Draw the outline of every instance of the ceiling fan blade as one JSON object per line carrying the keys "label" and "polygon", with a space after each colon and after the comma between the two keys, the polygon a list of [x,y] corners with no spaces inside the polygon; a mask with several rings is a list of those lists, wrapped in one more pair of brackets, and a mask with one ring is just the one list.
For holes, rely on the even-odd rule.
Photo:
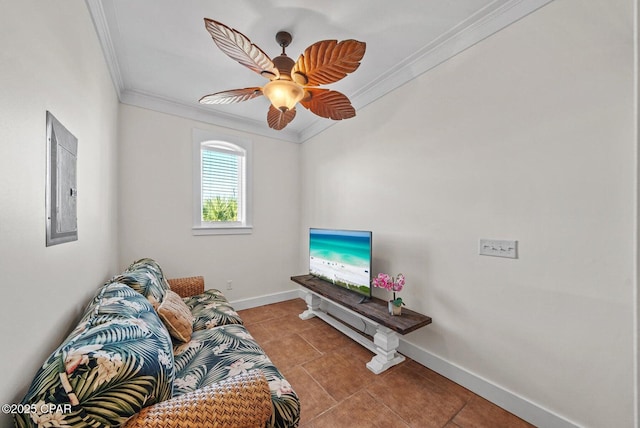
{"label": "ceiling fan blade", "polygon": [[279,77],[279,72],[268,55],[257,46],[250,41],[245,35],[217,21],[205,18],[205,26],[216,44],[223,52],[236,61],[259,74],[271,79]]}
{"label": "ceiling fan blade", "polygon": [[267,122],[270,128],[277,130],[281,130],[295,118],[296,114],[295,108],[288,110],[284,113],[270,104],[267,118]]}
{"label": "ceiling fan blade", "polygon": [[297,61],[292,70],[292,78],[300,84],[304,85],[315,86],[332,83],[341,79],[358,68],[366,50],[366,43],[351,39],[342,41],[339,43],[335,40],[325,40],[317,42],[307,48]]}
{"label": "ceiling fan blade", "polygon": [[224,91],[204,96],[198,101],[202,104],[228,104],[246,101],[262,95],[261,88],[257,87],[249,87],[251,88],[237,89]]}
{"label": "ceiling fan blade", "polygon": [[319,116],[335,120],[349,119],[356,115],[355,110],[346,96],[340,92],[326,89],[316,88],[305,88],[305,98],[300,102],[303,106]]}

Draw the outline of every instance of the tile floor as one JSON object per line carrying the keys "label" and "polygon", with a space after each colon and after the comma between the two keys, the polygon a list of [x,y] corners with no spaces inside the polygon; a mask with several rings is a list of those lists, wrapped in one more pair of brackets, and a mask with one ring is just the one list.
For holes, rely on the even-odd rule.
{"label": "tile floor", "polygon": [[379,375],[372,374],[365,366],[374,354],[317,318],[304,321],[297,316],[307,308],[302,298],[280,303],[239,311],[248,329],[291,384],[301,400],[301,428],[367,428],[371,427],[392,428],[423,428],[434,427],[457,428],[516,428],[533,426],[442,376],[409,359]]}

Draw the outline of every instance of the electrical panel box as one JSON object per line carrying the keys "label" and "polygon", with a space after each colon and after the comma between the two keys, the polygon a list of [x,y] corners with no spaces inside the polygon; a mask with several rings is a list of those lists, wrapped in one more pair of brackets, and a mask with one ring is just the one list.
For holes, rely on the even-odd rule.
{"label": "electrical panel box", "polygon": [[77,221],[77,179],[76,166],[78,143],[77,138],[72,135],[51,113],[47,111],[46,118],[47,150],[46,217],[46,246],[78,240]]}

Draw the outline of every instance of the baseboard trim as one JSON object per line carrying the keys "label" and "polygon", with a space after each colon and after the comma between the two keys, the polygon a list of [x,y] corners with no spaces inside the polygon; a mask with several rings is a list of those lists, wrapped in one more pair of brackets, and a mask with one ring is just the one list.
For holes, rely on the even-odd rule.
{"label": "baseboard trim", "polygon": [[526,421],[536,426],[548,428],[577,428],[578,425],[520,396],[470,372],[438,357],[420,347],[401,338],[400,341],[399,352],[430,369],[453,381]]}
{"label": "baseboard trim", "polygon": [[230,301],[230,303],[235,310],[242,310],[290,300],[301,298],[299,290],[295,289],[282,292],[273,293],[255,297]]}
{"label": "baseboard trim", "polygon": [[[548,428],[578,428],[578,425],[518,395],[437,356],[401,337],[398,351],[411,359],[453,381],[495,404],[536,426]],[[230,303],[237,311],[299,298],[304,299],[305,292],[301,289],[292,290],[232,301]],[[331,305],[331,314],[359,329],[360,320],[335,306]]]}
{"label": "baseboard trim", "polygon": [[[520,396],[435,355],[415,344],[408,341],[401,336],[398,351],[411,359],[453,381],[528,422],[536,426],[548,428],[578,428],[578,425]],[[367,331],[367,327],[356,317],[334,305],[330,305],[327,309],[334,316],[367,334],[373,334]],[[304,299],[306,292],[300,288],[298,297]]]}

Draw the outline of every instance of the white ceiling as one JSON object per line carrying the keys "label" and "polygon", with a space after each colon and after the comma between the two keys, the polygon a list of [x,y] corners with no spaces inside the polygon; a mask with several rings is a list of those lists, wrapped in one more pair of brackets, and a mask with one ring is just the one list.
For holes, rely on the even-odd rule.
{"label": "white ceiling", "polygon": [[350,98],[357,111],[385,94],[553,0],[370,0],[261,0],[216,1],[212,0],[86,0],[116,88],[121,102],[210,123],[293,142],[302,142],[338,122],[318,117],[299,105],[295,119],[282,131],[271,130],[266,123],[268,100],[263,97],[237,104],[205,106],[197,102],[204,95],[230,89],[264,85],[266,80],[228,57],[218,49],[205,28],[203,18],[215,19],[243,33],[272,58],[281,53],[274,36],[280,30],[292,32],[293,40],[286,53],[295,60],[312,43],[325,39],[355,39],[366,42],[367,50],[359,68],[346,78],[326,87],[342,92]]}

